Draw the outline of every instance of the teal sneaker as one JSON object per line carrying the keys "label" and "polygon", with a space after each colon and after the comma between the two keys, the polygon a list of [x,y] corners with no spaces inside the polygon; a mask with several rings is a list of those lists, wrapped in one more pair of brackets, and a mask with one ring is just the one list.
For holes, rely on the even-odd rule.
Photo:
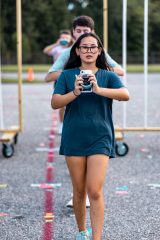
{"label": "teal sneaker", "polygon": [[87,230],[90,236],[92,236],[92,228],[88,228]]}
{"label": "teal sneaker", "polygon": [[90,240],[90,238],[92,231],[91,229],[87,229],[86,231],[82,231],[77,234],[76,236],[76,240]]}

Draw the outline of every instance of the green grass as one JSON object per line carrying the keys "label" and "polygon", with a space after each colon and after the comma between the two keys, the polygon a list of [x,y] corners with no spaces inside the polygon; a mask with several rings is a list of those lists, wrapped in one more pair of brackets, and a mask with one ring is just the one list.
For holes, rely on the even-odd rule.
{"label": "green grass", "polygon": [[[127,71],[131,73],[140,73],[144,72],[144,65],[135,65],[129,64],[131,65],[127,65]],[[148,67],[148,72],[151,73],[160,73],[160,64],[149,64]]]}
{"label": "green grass", "polygon": [[[46,83],[44,81],[36,79],[33,81],[31,81],[31,82],[26,79],[23,79],[22,83],[29,84],[35,84],[40,83],[41,84]],[[2,79],[2,83],[8,83],[6,84],[11,83],[18,83],[18,79],[3,78]]]}
{"label": "green grass", "polygon": [[[32,65],[24,65],[22,66],[22,70],[23,72],[27,72],[30,67],[33,68],[34,71],[39,72],[48,72],[48,71],[51,66],[52,65],[45,64],[47,65],[39,65],[33,64],[35,65],[30,64]],[[1,70],[2,68],[2,72],[17,72],[17,65],[2,65]]]}
{"label": "green grass", "polygon": [[[22,70],[23,72],[27,72],[29,67],[32,67],[35,72],[48,72],[48,71],[51,66],[52,65],[48,64],[44,65],[23,65]],[[135,64],[131,64],[127,65],[127,71],[131,73],[131,72],[136,73],[142,73],[144,70],[144,66],[140,64],[134,65]],[[17,65],[2,65],[1,70],[2,68],[2,72],[17,72]],[[160,64],[149,64],[148,67],[148,72],[151,73],[160,73]]]}

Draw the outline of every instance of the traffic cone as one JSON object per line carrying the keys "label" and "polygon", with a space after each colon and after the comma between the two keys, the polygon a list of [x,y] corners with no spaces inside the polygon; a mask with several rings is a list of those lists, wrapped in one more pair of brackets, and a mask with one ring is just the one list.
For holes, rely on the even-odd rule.
{"label": "traffic cone", "polygon": [[31,82],[32,81],[34,80],[34,72],[32,67],[29,67],[28,70],[28,75],[27,80]]}

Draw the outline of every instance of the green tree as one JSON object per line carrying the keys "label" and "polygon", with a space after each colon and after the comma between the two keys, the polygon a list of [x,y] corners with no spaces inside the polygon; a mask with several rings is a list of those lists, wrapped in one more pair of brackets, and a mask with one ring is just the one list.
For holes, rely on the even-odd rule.
{"label": "green tree", "polygon": [[149,18],[148,22],[149,26],[149,53],[151,60],[151,61],[155,61],[157,58],[160,64],[160,1],[158,0],[153,0],[149,2]]}
{"label": "green tree", "polygon": [[95,29],[96,33],[100,36],[101,40],[103,40],[103,1],[97,0],[67,0],[68,6],[70,6],[71,7],[70,12],[73,18],[76,16],[83,15],[88,15],[94,19],[95,21]]}
{"label": "green tree", "polygon": [[[135,62],[143,62],[143,52],[144,44],[143,46],[144,32],[144,0],[128,0],[127,3],[127,49],[128,61]],[[122,1],[109,0],[109,10],[108,14],[109,18],[109,51],[111,55],[119,61],[121,61],[122,39]],[[160,43],[159,39],[160,33],[160,7],[159,0],[151,0],[147,2],[149,2],[148,17],[148,38],[149,60],[150,62],[154,61],[158,61],[158,57],[160,57],[157,53],[159,51],[160,53]],[[156,54],[156,57],[152,60],[151,56]]]}
{"label": "green tree", "polygon": [[1,4],[1,43],[1,47],[2,63],[3,61],[3,56],[5,57],[5,61],[9,63],[12,58],[13,52],[17,51],[16,50],[15,31],[16,33],[16,7],[15,2],[14,0],[10,0],[8,4],[8,1],[2,1]]}
{"label": "green tree", "polygon": [[[35,0],[22,0],[22,32],[23,36],[22,40],[23,48],[23,62],[26,63],[38,63],[47,61],[49,63],[49,58],[44,55],[42,51],[45,46],[56,41],[60,30],[66,28],[71,29],[73,18],[79,15],[90,15],[95,21],[95,31],[103,41],[103,0]],[[143,60],[143,34],[144,0],[127,0],[127,40],[128,60],[136,62]],[[6,1],[2,1],[1,26],[1,46],[2,62],[11,63],[16,60],[16,0],[8,0]],[[109,52],[114,59],[121,63],[122,47],[122,1],[112,0],[108,0],[108,32]],[[159,0],[149,0],[149,17],[148,21],[149,35],[149,61],[158,61],[160,50],[160,43],[159,39],[160,33],[160,7]]]}
{"label": "green tree", "polygon": [[[22,0],[22,31],[23,35],[22,39],[23,43],[23,61],[33,62],[40,61],[45,57],[42,52],[43,48],[48,44],[53,43],[57,38],[59,34],[59,30],[66,28],[70,29],[71,25],[71,18],[69,12],[67,8],[67,4],[65,0],[38,0],[34,1],[28,0]],[[15,1],[11,0],[6,1],[2,1],[2,13],[1,17],[2,21],[2,25],[1,29],[2,33],[1,37],[2,63],[4,58],[6,62],[6,56],[8,56],[7,59],[12,58],[11,54],[14,53],[16,57],[16,8]]]}

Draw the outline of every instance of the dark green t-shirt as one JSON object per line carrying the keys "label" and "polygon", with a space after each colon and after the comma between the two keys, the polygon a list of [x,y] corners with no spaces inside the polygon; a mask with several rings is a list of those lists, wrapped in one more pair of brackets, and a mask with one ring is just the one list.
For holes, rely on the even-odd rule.
{"label": "dark green t-shirt", "polygon": [[[112,119],[112,99],[98,95],[92,92],[90,93],[83,93],[70,103],[66,107],[63,126],[61,142],[60,150],[60,154],[67,156],[88,156],[96,154],[105,154],[111,157],[115,157],[115,146],[114,129]],[[80,75],[80,68],[74,68],[76,69],[64,70],[58,79],[57,83],[54,90],[54,94],[65,94],[74,90],[75,75]],[[119,77],[115,73],[105,70],[99,69],[96,74],[95,73],[99,87],[108,88],[120,88],[124,87]]]}

